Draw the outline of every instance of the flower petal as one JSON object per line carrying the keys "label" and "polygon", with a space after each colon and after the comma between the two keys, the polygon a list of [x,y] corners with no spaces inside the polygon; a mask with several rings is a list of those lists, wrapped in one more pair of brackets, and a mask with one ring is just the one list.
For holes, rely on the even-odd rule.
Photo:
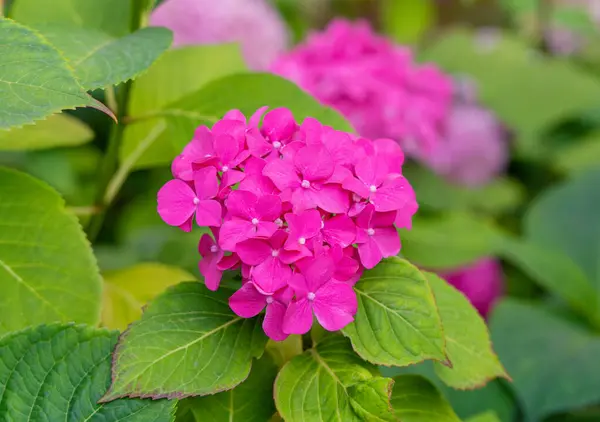
{"label": "flower petal", "polygon": [[350,199],[348,194],[346,191],[342,190],[340,186],[331,184],[322,186],[318,189],[311,190],[314,200],[320,208],[331,213],[345,213],[348,211]]}
{"label": "flower petal", "polygon": [[220,227],[222,222],[222,208],[220,203],[214,200],[200,200],[196,207],[196,222],[199,226],[204,227]]}
{"label": "flower petal", "polygon": [[255,206],[258,200],[257,196],[250,192],[239,190],[234,190],[229,195],[226,202],[226,208],[231,216],[241,218],[250,221],[255,217]]}
{"label": "flower petal", "polygon": [[268,337],[275,341],[284,341],[288,336],[283,330],[283,321],[287,307],[283,304],[277,301],[274,301],[267,305],[265,315],[262,326],[265,333]]}
{"label": "flower petal", "polygon": [[250,318],[259,314],[264,308],[266,304],[266,297],[259,292],[251,282],[247,282],[229,298],[229,304],[234,313],[243,318]]}
{"label": "flower petal", "polygon": [[200,169],[199,169],[194,172],[194,184],[196,192],[196,196],[200,199],[211,199],[215,197],[218,191],[218,185],[217,172],[214,167],[205,167]]}
{"label": "flower petal", "polygon": [[294,291],[296,297],[305,297],[309,290],[307,286],[305,277],[299,273],[294,273],[291,277],[288,284],[290,288]]}
{"label": "flower petal", "polygon": [[268,112],[263,119],[262,132],[268,137],[270,141],[284,141],[290,139],[296,130],[297,126],[291,111],[285,108],[275,108]]}
{"label": "flower petal", "polygon": [[342,183],[342,188],[352,192],[358,195],[362,198],[368,198],[370,194],[369,188],[361,181],[354,177],[350,177],[345,179]]}
{"label": "flower petal", "polygon": [[217,269],[218,257],[214,255],[208,255],[200,260],[198,265],[200,274],[202,274],[204,278],[205,284],[208,289],[212,291],[216,291],[219,287],[223,271]]}
{"label": "flower petal", "polygon": [[196,207],[193,202],[196,195],[190,186],[183,181],[175,179],[168,182],[160,189],[157,195],[157,200],[158,204],[157,209],[158,213],[165,223],[172,226],[179,226],[184,224],[193,214]]}
{"label": "flower petal", "polygon": [[301,182],[291,162],[277,159],[275,160],[269,161],[263,170],[263,175],[268,176],[278,189],[282,191],[286,189],[299,187]]}
{"label": "flower petal", "polygon": [[306,180],[311,181],[325,180],[333,174],[334,168],[334,162],[330,154],[325,147],[318,145],[308,145],[297,152],[294,158],[294,164]]}
{"label": "flower petal", "polygon": [[222,249],[229,251],[235,251],[236,245],[241,242],[250,238],[254,235],[255,226],[250,222],[242,220],[230,220],[223,223],[219,237],[219,244]]}
{"label": "flower petal", "polygon": [[255,284],[260,291],[266,294],[272,294],[286,286],[292,275],[292,271],[290,266],[282,263],[280,260],[274,257],[269,257],[263,262],[255,267],[252,272],[252,277]]}
{"label": "flower petal", "polygon": [[256,214],[257,218],[261,221],[271,221],[271,222],[280,217],[282,205],[281,200],[278,195],[265,195],[258,198],[255,206]]}
{"label": "flower petal", "polygon": [[351,286],[345,283],[331,282],[326,284],[319,289],[313,302],[313,309],[316,317],[321,326],[329,331],[336,331],[343,328],[354,320],[353,316],[356,314],[358,306],[356,294]]}
{"label": "flower petal", "polygon": [[294,301],[289,304],[284,316],[283,327],[283,332],[290,334],[306,334],[311,328],[313,321],[312,308],[310,302],[304,298],[294,302]]}
{"label": "flower petal", "polygon": [[400,176],[386,180],[381,187],[378,188],[376,192],[372,194],[371,199],[376,211],[380,212],[395,211],[404,207],[410,201],[414,198],[414,193],[408,181],[402,176]]}
{"label": "flower petal", "polygon": [[[203,234],[199,242],[198,249],[200,255],[204,257],[209,255],[213,255],[216,253],[211,250],[212,246],[215,246],[216,244],[214,240],[210,235],[206,234]],[[217,249],[220,250],[220,248]]]}
{"label": "flower petal", "polygon": [[322,231],[325,240],[331,245],[338,245],[344,248],[348,246],[354,242],[356,235],[356,227],[351,218],[344,214],[340,214],[324,222],[324,227]]}
{"label": "flower petal", "polygon": [[381,253],[384,258],[387,257],[395,256],[399,253],[401,248],[400,237],[398,231],[393,227],[383,227],[379,228],[376,228],[373,237],[374,241],[376,242]]}
{"label": "flower petal", "polygon": [[365,243],[358,244],[358,251],[361,262],[365,268],[370,269],[374,268],[381,260],[383,257],[381,252],[378,246],[371,235],[370,235]]}
{"label": "flower petal", "polygon": [[271,257],[272,249],[268,242],[264,240],[254,239],[250,239],[239,243],[235,246],[235,250],[243,263],[254,266],[263,263],[266,259]]}

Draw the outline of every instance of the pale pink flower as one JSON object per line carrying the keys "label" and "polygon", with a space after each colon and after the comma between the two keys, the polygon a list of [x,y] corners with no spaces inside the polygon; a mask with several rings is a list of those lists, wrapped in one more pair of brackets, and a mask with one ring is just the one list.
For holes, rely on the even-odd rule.
{"label": "pale pink flower", "polygon": [[246,61],[251,68],[259,70],[265,69],[286,47],[288,42],[288,33],[285,25],[278,13],[266,0],[166,0],[155,9],[150,18],[150,25],[155,26],[163,26],[172,30],[174,35],[174,46],[202,44],[218,44],[235,42],[240,44]]}

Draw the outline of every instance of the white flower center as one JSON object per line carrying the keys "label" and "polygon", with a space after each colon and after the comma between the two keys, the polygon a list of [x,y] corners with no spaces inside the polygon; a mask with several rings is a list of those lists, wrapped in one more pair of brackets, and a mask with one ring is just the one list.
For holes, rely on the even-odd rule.
{"label": "white flower center", "polygon": [[257,218],[253,218],[251,221],[253,225],[257,225],[259,224],[259,220]]}
{"label": "white flower center", "polygon": [[210,251],[213,253],[216,253],[218,250],[219,249],[217,245],[213,245],[210,247]]}
{"label": "white flower center", "polygon": [[306,238],[302,237],[301,236],[298,240],[298,243],[302,245],[304,245],[306,242]]}
{"label": "white flower center", "polygon": [[277,149],[281,148],[282,144],[280,143],[282,142],[276,141],[272,143],[273,147],[273,148]]}
{"label": "white flower center", "polygon": [[274,300],[271,296],[267,296],[266,301],[267,304],[271,304]]}
{"label": "white flower center", "polygon": [[307,297],[309,301],[313,301],[314,300],[316,296],[314,292],[309,292],[307,295]]}
{"label": "white flower center", "polygon": [[310,182],[307,180],[302,180],[301,185],[304,188],[309,188],[310,186]]}
{"label": "white flower center", "polygon": [[273,222],[280,227],[284,226],[283,225],[283,221],[279,218],[278,218]]}
{"label": "white flower center", "polygon": [[227,172],[229,169],[229,167],[225,165],[223,167],[222,165],[222,170],[223,172]]}
{"label": "white flower center", "polygon": [[321,229],[323,229],[325,225],[324,226],[324,222],[325,221],[321,220]]}
{"label": "white flower center", "polygon": [[373,228],[369,228],[367,231],[367,233],[369,236],[373,236],[375,234],[375,230]]}
{"label": "white flower center", "polygon": [[371,185],[369,188],[369,189],[371,193],[375,193],[377,189],[378,188],[374,185]]}
{"label": "white flower center", "polygon": [[273,257],[277,257],[279,254],[279,250],[272,250],[272,255]]}
{"label": "white flower center", "polygon": [[198,205],[200,201],[200,199],[196,197],[193,198],[193,203],[194,205]]}

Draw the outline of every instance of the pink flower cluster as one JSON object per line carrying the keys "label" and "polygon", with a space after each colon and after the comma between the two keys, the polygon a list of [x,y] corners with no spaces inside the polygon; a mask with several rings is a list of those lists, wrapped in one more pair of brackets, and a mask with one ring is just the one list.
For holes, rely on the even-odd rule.
{"label": "pink flower cluster", "polygon": [[406,153],[416,158],[427,157],[440,141],[442,125],[452,103],[452,80],[432,65],[417,65],[409,48],[397,45],[375,33],[367,22],[351,22],[338,19],[331,22],[324,31],[310,35],[304,43],[278,58],[271,67],[272,71],[295,82],[323,102],[337,109],[351,121],[361,135],[371,138],[384,137],[399,141]]}
{"label": "pink flower cluster", "polygon": [[202,257],[199,268],[209,289],[217,290],[224,271],[241,268],[243,285],[230,299],[230,306],[236,314],[246,318],[255,316],[267,308],[263,326],[265,333],[274,340],[283,340],[290,334],[303,334],[311,329],[314,314],[325,330],[336,331],[351,323],[357,310],[357,301],[353,286],[365,268],[373,268],[382,258],[397,255],[401,247],[397,227],[410,228],[417,205],[413,190],[401,173],[403,154],[397,143],[388,139],[369,140],[332,129],[309,117],[298,126],[290,110],[280,108],[266,112],[265,106],[247,120],[241,112],[233,109],[210,129],[204,126],[198,127],[192,140],[173,162],[172,171],[175,178],[164,185],[158,193],[158,213],[167,224],[191,231],[194,219],[197,225],[210,228],[214,236],[203,235],[198,248]]}

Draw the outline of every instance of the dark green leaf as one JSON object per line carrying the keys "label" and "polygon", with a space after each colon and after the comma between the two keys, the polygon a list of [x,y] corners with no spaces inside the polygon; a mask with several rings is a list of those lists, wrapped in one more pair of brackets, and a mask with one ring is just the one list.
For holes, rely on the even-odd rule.
{"label": "dark green leaf", "polygon": [[176,401],[160,400],[120,400],[105,404],[96,404],[110,384],[110,370],[111,354],[118,337],[118,333],[82,326],[53,324],[48,326],[41,326],[10,334],[0,339],[0,414],[3,420],[15,422],[40,421],[84,421],[171,422],[174,418]]}
{"label": "dark green leaf", "polygon": [[397,416],[404,422],[460,422],[460,420],[446,400],[433,384],[423,377],[418,375],[403,375],[394,378],[394,385],[392,395],[392,406]]}
{"label": "dark green leaf", "polygon": [[273,386],[277,373],[277,368],[267,357],[263,357],[254,364],[248,379],[232,390],[205,397],[185,399],[180,405],[188,408],[197,422],[265,422],[275,413],[275,406],[273,396]]}
{"label": "dark green leaf", "polygon": [[443,361],[447,360],[444,345],[442,326],[431,289],[423,274],[415,267],[406,261],[398,258],[390,258],[383,261],[373,269],[365,272],[355,287],[359,306],[354,322],[343,329],[343,333],[351,339],[353,347],[360,356],[370,362],[383,365],[404,366],[412,364],[428,359]]}
{"label": "dark green leaf", "polygon": [[101,280],[91,249],[76,218],[65,210],[62,198],[45,184],[25,174],[0,167],[0,333],[43,323],[58,321],[97,324],[100,316]]}
{"label": "dark green leaf", "polygon": [[491,331],[494,344],[502,361],[513,378],[513,387],[522,404],[527,421],[537,421],[551,414],[578,408],[600,402],[600,369],[596,362],[600,354],[600,338],[589,333],[581,327],[558,317],[545,309],[511,300],[506,300],[497,306],[491,317]]}
{"label": "dark green leaf", "polygon": [[216,292],[210,292],[200,282],[191,282],[177,285],[156,298],[148,307],[139,321],[134,322],[122,336],[116,349],[113,365],[113,382],[109,391],[102,400],[107,401],[126,396],[130,397],[179,398],[196,395],[212,394],[233,388],[247,378],[254,358],[260,357],[263,353],[267,338],[263,333],[260,318],[244,319],[237,316],[229,309],[228,298],[234,291],[223,287]]}
{"label": "dark green leaf", "polygon": [[275,400],[279,413],[286,422],[305,421],[322,421],[335,420],[347,422],[372,421],[397,421],[391,409],[390,398],[393,380],[377,376],[376,368],[358,358],[353,352],[348,340],[340,336],[329,336],[315,347],[294,358],[283,367],[278,376],[275,385]]}

